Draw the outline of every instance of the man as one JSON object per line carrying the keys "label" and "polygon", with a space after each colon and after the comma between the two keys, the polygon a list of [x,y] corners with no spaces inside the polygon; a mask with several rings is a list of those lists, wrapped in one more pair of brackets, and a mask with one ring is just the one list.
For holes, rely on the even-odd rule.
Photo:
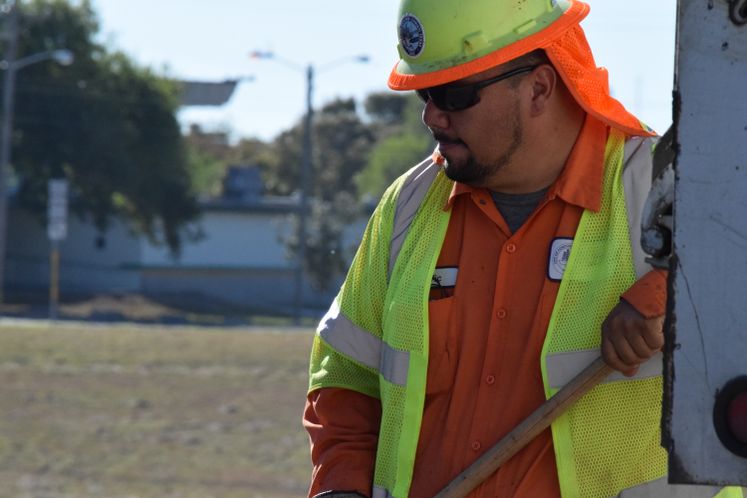
{"label": "man", "polygon": [[[388,80],[394,90],[416,90],[424,102],[423,120],[439,145],[432,158],[413,168],[390,187],[373,215],[343,288],[319,327],[312,352],[310,389],[304,421],[311,438],[314,470],[310,496],[432,497],[599,354],[621,374],[600,385],[474,491],[480,497],[682,496],[665,483],[666,454],[660,446],[661,361],[651,360],[663,346],[662,320],[665,304],[666,273],[645,268],[635,236],[642,200],[650,185],[651,132],[609,95],[606,71],[597,68],[579,23],[588,13],[588,5],[575,0],[403,0],[400,10],[400,60]],[[719,490],[699,488],[694,496],[715,496]]]}

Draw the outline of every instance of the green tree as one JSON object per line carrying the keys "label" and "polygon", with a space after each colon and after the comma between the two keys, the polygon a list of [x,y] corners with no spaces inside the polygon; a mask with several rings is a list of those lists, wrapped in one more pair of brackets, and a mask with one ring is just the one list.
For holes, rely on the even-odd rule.
{"label": "green tree", "polygon": [[[375,135],[370,127],[361,120],[354,101],[350,100],[336,100],[326,105],[315,115],[313,131],[312,167],[311,182],[307,187],[311,199],[309,219],[307,230],[305,269],[317,288],[326,289],[340,272],[344,271],[352,248],[342,247],[342,236],[344,229],[360,215],[358,187],[355,180],[359,172],[366,166]],[[267,178],[274,194],[287,195],[299,191],[303,128],[300,123],[292,129],[280,134],[273,143],[274,159],[266,163],[269,168]],[[285,241],[292,258],[298,249],[297,229]]]}
{"label": "green tree", "polygon": [[212,131],[206,132],[197,124],[192,124],[189,133],[184,137],[186,143],[188,162],[195,190],[199,196],[208,198],[220,196],[223,190],[223,183],[228,167],[232,163],[230,158],[233,154],[234,147],[230,144],[227,130]]}
{"label": "green tree", "polygon": [[270,182],[270,172],[277,165],[278,161],[277,155],[271,143],[267,143],[257,138],[242,138],[231,150],[228,159],[231,164],[251,165],[260,167],[263,174],[264,193],[277,193],[277,186]]}
{"label": "green tree", "polygon": [[410,113],[408,107],[411,103],[413,99],[409,98],[405,94],[389,92],[379,92],[368,95],[364,103],[364,108],[367,114],[375,124],[385,127],[393,125],[400,125],[406,121],[407,117]]}
{"label": "green tree", "polygon": [[271,145],[271,158],[265,166],[264,179],[268,193],[275,195],[284,196],[290,195],[295,191],[299,191],[302,149],[303,131],[302,123],[298,123],[293,128],[281,132],[273,141]]}
{"label": "green tree", "polygon": [[64,47],[73,52],[75,60],[72,66],[62,68],[50,62],[36,64],[18,72],[15,111],[15,132],[13,138],[13,166],[20,183],[19,197],[21,204],[42,216],[46,208],[46,185],[49,178],[66,177],[72,186],[71,209],[80,216],[89,216],[100,230],[104,231],[113,217],[124,217],[137,230],[156,242],[166,242],[173,251],[178,251],[187,224],[198,216],[198,208],[185,147],[175,115],[178,104],[178,86],[172,82],[136,65],[125,54],[109,50],[95,41],[98,23],[90,1],[83,0],[74,4],[61,0],[36,0],[19,5],[19,56]]}
{"label": "green tree", "polygon": [[187,140],[186,148],[187,152],[187,162],[194,189],[197,195],[207,198],[211,198],[221,195],[223,188],[223,180],[225,176],[227,168],[227,163],[206,152]]}
{"label": "green tree", "polygon": [[371,152],[367,164],[357,177],[356,182],[359,192],[373,198],[378,198],[392,181],[429,155],[435,144],[421,121],[423,103],[412,94],[374,93],[368,96],[365,102],[366,113],[371,119],[371,128],[376,135],[376,143]]}

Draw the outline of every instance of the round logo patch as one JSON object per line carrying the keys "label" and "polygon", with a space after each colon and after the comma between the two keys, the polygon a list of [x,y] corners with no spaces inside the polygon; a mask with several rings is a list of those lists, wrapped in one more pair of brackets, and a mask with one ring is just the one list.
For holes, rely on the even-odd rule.
{"label": "round logo patch", "polygon": [[419,56],[422,52],[424,48],[425,36],[423,26],[417,17],[408,13],[403,16],[400,22],[399,29],[399,37],[400,43],[406,54],[414,58]]}
{"label": "round logo patch", "polygon": [[562,279],[564,273],[567,265],[573,243],[573,239],[565,238],[557,238],[552,241],[548,262],[548,278],[554,281],[558,281]]}

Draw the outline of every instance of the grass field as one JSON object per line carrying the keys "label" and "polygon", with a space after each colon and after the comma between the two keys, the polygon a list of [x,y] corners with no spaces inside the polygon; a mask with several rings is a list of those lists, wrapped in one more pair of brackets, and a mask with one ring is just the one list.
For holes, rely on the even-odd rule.
{"label": "grass field", "polygon": [[273,498],[305,496],[310,470],[307,439],[300,422],[306,388],[307,360],[313,332],[305,329],[201,329],[124,326],[42,325],[0,325],[0,497],[28,498],[263,497]]}

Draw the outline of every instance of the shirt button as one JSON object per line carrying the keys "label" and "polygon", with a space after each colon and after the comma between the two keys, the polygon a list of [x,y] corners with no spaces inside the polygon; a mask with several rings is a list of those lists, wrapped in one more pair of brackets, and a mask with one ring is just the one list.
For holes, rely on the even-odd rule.
{"label": "shirt button", "polygon": [[493,385],[495,382],[495,376],[491,375],[488,375],[486,378],[486,383],[489,385]]}
{"label": "shirt button", "polygon": [[510,243],[506,245],[506,251],[509,253],[514,253],[516,250],[516,246],[514,243]]}
{"label": "shirt button", "polygon": [[498,319],[502,319],[506,318],[507,314],[507,311],[504,309],[500,309],[496,312],[496,316]]}
{"label": "shirt button", "polygon": [[478,441],[474,441],[473,443],[472,441],[471,448],[475,451],[479,451],[481,448],[481,443]]}

